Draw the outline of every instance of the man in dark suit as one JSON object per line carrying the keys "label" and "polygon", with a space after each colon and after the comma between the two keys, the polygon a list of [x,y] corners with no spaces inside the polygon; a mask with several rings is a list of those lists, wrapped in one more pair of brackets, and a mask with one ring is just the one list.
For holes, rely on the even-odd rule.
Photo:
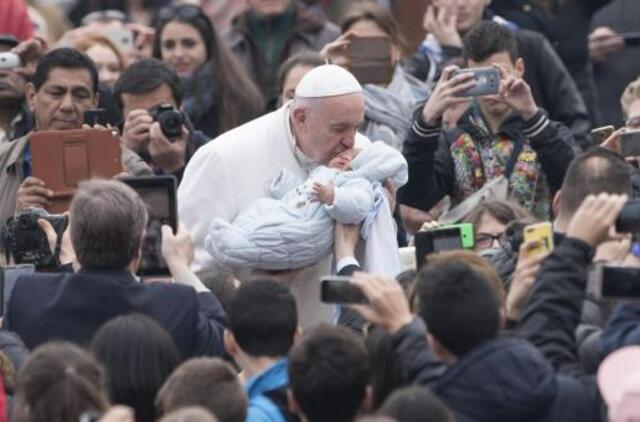
{"label": "man in dark suit", "polygon": [[[146,207],[135,191],[119,181],[92,180],[81,184],[71,204],[69,228],[62,240],[61,264],[69,263],[74,256],[80,268],[77,273],[35,274],[19,278],[9,300],[4,320],[4,329],[16,332],[30,349],[53,339],[62,339],[86,346],[101,325],[116,316],[135,312],[147,315],[164,327],[174,340],[183,358],[201,355],[221,355],[224,351],[222,336],[225,323],[224,313],[218,301],[189,269],[194,253],[190,236],[182,224],[175,236],[167,225],[162,228],[162,254],[175,282],[144,284],[138,282],[134,276],[140,263],[143,239],[148,217]],[[50,228],[43,219],[38,222],[51,237]]]}

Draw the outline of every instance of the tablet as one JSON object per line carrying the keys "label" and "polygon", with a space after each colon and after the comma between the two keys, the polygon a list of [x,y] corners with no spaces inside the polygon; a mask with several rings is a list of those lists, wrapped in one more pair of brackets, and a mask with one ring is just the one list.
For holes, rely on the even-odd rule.
{"label": "tablet", "polygon": [[148,220],[145,238],[143,242],[142,260],[137,275],[142,276],[148,276],[171,275],[164,261],[161,250],[162,240],[161,227],[166,224],[172,227],[175,234],[178,226],[177,213],[177,195],[176,191],[177,183],[174,176],[154,176],[151,177],[124,178],[120,180],[136,191],[142,199],[146,206],[148,214]]}
{"label": "tablet", "polygon": [[44,181],[46,186],[54,192],[47,210],[51,213],[61,213],[68,210],[72,197],[80,182],[94,178],[110,179],[123,171],[121,156],[122,152],[118,139],[110,130],[96,129],[74,129],[66,130],[34,132],[29,135],[29,142],[32,158],[32,175]]}

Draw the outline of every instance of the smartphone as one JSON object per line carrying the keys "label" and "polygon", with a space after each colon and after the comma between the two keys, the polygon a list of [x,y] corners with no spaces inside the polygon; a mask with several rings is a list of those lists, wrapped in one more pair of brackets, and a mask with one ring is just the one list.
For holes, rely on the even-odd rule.
{"label": "smartphone", "polygon": [[10,266],[0,269],[0,294],[2,294],[2,298],[0,298],[0,315],[4,315],[11,293],[19,276],[26,274],[33,274],[35,271],[35,266],[32,264],[24,264],[20,265]]}
{"label": "smartphone", "polygon": [[635,157],[640,156],[640,130],[626,132],[621,134],[620,138],[621,152],[624,157]]}
{"label": "smartphone", "polygon": [[620,212],[616,220],[615,227],[617,233],[635,233],[640,232],[640,200],[636,199],[628,200]]}
{"label": "smartphone", "polygon": [[534,248],[529,250],[529,255],[534,256],[548,254],[552,252],[554,248],[553,228],[550,222],[543,222],[526,226],[524,229],[523,238],[525,243],[536,241],[539,244]]}
{"label": "smartphone", "polygon": [[391,42],[389,37],[383,36],[379,37],[356,37],[350,40],[348,51],[348,55],[350,62],[349,70],[361,84],[388,84],[391,80],[392,74],[391,51]]}
{"label": "smartphone", "polygon": [[134,36],[133,32],[131,30],[123,28],[114,28],[106,30],[104,35],[108,38],[119,48],[121,52],[125,54],[129,52],[133,48]]}
{"label": "smartphone", "polygon": [[107,113],[106,109],[102,108],[98,108],[96,109],[91,109],[84,112],[84,123],[91,126],[100,125],[106,127],[107,123]]}
{"label": "smartphone", "polygon": [[20,57],[16,54],[12,52],[4,52],[0,54],[0,69],[11,69],[22,66],[22,61]]}
{"label": "smartphone", "polygon": [[594,294],[599,299],[609,299],[633,301],[640,301],[640,268],[628,267],[620,267],[609,265],[597,265],[595,273],[595,279]]}
{"label": "smartphone", "polygon": [[460,97],[473,97],[490,95],[494,95],[499,92],[500,80],[498,69],[491,67],[486,67],[482,68],[460,69],[453,73],[452,77],[466,73],[473,73],[476,85],[464,91],[457,94],[456,95]]}
{"label": "smartphone", "polygon": [[416,263],[418,269],[423,266],[427,255],[438,252],[448,250],[471,249],[474,247],[473,225],[469,223],[458,224],[445,226],[422,232],[416,233],[415,238]]}
{"label": "smartphone", "polygon": [[592,142],[595,146],[599,146],[601,144],[612,135],[615,131],[615,127],[611,125],[596,128],[591,131],[592,138]]}
{"label": "smartphone", "polygon": [[351,278],[349,277],[335,276],[326,276],[321,279],[321,301],[325,303],[344,304],[352,303],[353,304],[367,304],[368,300],[362,290],[356,285],[350,282]]}
{"label": "smartphone", "polygon": [[166,224],[172,228],[175,234],[178,226],[176,180],[174,176],[156,176],[152,177],[122,178],[121,181],[133,188],[139,195],[147,207],[148,219],[145,237],[143,243],[142,259],[137,275],[142,276],[166,276],[171,274],[163,258],[161,250],[162,244],[162,238],[161,227]]}
{"label": "smartphone", "polygon": [[640,32],[630,32],[626,33],[621,33],[617,35],[621,37],[622,37],[625,43],[626,48],[627,47],[633,47],[640,46]]}

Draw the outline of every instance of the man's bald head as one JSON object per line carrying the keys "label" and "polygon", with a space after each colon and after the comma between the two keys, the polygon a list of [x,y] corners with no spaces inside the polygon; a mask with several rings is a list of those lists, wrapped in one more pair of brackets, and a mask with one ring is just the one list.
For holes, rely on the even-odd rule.
{"label": "man's bald head", "polygon": [[631,168],[618,154],[602,148],[595,148],[575,159],[568,168],[561,190],[559,209],[559,215],[564,220],[568,221],[577,210],[585,198],[589,195],[596,195],[601,193],[616,194],[627,194],[630,189]]}

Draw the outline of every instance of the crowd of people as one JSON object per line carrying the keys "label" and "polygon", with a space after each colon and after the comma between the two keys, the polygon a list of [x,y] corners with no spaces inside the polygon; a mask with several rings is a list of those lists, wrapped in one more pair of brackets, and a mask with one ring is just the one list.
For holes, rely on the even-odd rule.
{"label": "crowd of people", "polygon": [[[640,419],[640,195],[640,5],[637,0],[427,0],[423,1],[181,0],[0,0],[0,350],[0,422],[305,421],[553,422],[566,420],[629,422]],[[34,168],[72,168],[73,178],[89,167],[83,148],[65,150],[61,160],[36,154],[33,139],[73,130],[86,136],[107,133],[118,146],[119,171],[106,177],[80,177],[72,192],[58,192]],[[176,225],[158,224],[158,253],[168,275],[142,274],[155,209],[128,181],[175,179]],[[443,231],[459,233],[456,246],[434,247],[425,255],[422,242]],[[408,27],[398,21],[408,13],[422,15],[421,43],[412,46]],[[37,242],[43,246],[31,255],[15,253]],[[532,229],[549,229],[545,237],[529,238]],[[9,272],[21,271],[9,289]],[[330,299],[329,286],[345,297]],[[72,198],[60,211],[61,194]]]}

